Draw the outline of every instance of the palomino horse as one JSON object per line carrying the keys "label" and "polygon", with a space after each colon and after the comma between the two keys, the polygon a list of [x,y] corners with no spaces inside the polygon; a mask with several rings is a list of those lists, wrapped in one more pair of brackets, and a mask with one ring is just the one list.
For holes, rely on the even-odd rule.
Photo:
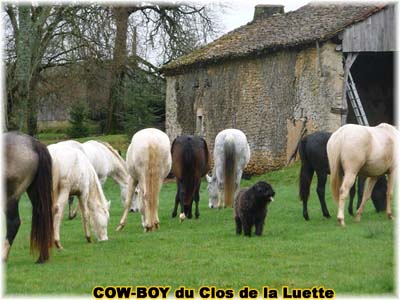
{"label": "palomino horse", "polygon": [[82,212],[82,219],[87,241],[91,243],[89,220],[93,227],[99,241],[104,241],[108,239],[107,232],[107,228],[109,216],[109,202],[107,202],[97,175],[93,167],[85,155],[79,150],[70,146],[61,144],[52,144],[48,148],[53,160],[53,193],[55,201],[54,232],[55,243],[58,248],[62,248],[60,241],[60,227],[64,209],[66,205],[69,195],[78,195],[80,208]]}
{"label": "palomino horse", "polygon": [[52,246],[54,242],[53,223],[53,214],[52,207],[53,203],[52,190],[52,162],[51,157],[45,145],[30,136],[16,132],[8,132],[3,135],[5,146],[5,165],[6,193],[7,197],[5,206],[6,212],[6,239],[5,246],[4,259],[6,261],[12,244],[20,226],[20,220],[18,208],[19,200],[22,195],[26,190],[32,204],[32,221],[30,239],[30,244],[31,250],[38,249],[40,254],[37,263],[43,263],[49,259],[49,250]]}
{"label": "palomino horse", "polygon": [[132,137],[132,141],[127,151],[127,166],[130,176],[128,188],[128,195],[123,214],[117,229],[119,232],[125,225],[128,212],[132,202],[134,192],[137,186],[139,186],[139,209],[142,219],[142,225],[145,231],[151,231],[159,228],[158,207],[160,189],[163,181],[167,176],[171,168],[171,163],[170,142],[168,136],[163,132],[157,129],[152,128],[148,128],[139,131]]}
{"label": "palomino horse", "polygon": [[224,204],[226,208],[232,206],[235,194],[239,186],[243,170],[250,160],[250,148],[245,135],[242,131],[235,129],[225,129],[216,135],[214,150],[214,167],[212,177],[206,176],[208,182],[209,202],[209,207],[215,207],[222,208],[222,193],[224,193]]}
{"label": "palomino horse", "polygon": [[357,211],[356,220],[360,221],[362,212],[367,199],[370,198],[372,190],[380,175],[387,174],[388,176],[386,211],[388,218],[392,218],[391,204],[396,168],[396,154],[397,144],[399,140],[399,133],[396,128],[386,123],[383,123],[375,127],[367,127],[358,125],[350,124],[343,126],[333,133],[327,144],[327,150],[331,174],[331,187],[333,198],[338,204],[338,213],[337,218],[339,223],[344,227],[344,204],[350,188],[354,183],[357,173],[367,177],[365,185],[366,185],[360,207]]}
{"label": "palomino horse", "polygon": [[[331,134],[327,132],[319,131],[311,134],[303,138],[300,142],[298,147],[301,160],[301,166],[299,182],[299,195],[303,205],[303,216],[305,220],[309,220],[308,207],[308,200],[310,192],[310,188],[314,173],[314,171],[317,175],[317,187],[316,191],[318,195],[322,211],[324,217],[329,218],[330,216],[325,199],[325,187],[328,173],[330,174],[328,157],[326,147]],[[385,176],[381,176],[374,188],[372,196],[373,203],[377,211],[383,211],[386,207],[386,181]],[[359,176],[358,181],[358,199],[357,208],[360,206],[363,192],[365,179]],[[353,200],[355,193],[355,186],[354,184],[350,190],[350,200],[348,208],[349,213],[353,216]]]}
{"label": "palomino horse", "polygon": [[210,168],[210,157],[206,141],[203,138],[189,135],[178,136],[174,141],[171,148],[172,158],[172,172],[176,177],[177,187],[178,187],[175,201],[175,205],[171,216],[176,218],[178,205],[181,207],[180,220],[183,221],[185,217],[192,218],[192,204],[194,199],[196,205],[195,216],[197,219],[199,216],[199,191],[202,177],[206,175]]}
{"label": "palomino horse", "polygon": [[[71,146],[83,151],[83,152],[89,160],[97,174],[101,184],[103,185],[109,176],[116,181],[120,187],[122,203],[125,203],[127,194],[127,188],[129,179],[129,175],[127,171],[126,164],[122,157],[119,154],[111,145],[105,142],[101,142],[92,140],[82,143],[72,140],[60,142],[58,144]],[[69,201],[70,206],[69,209],[69,218],[71,219],[76,216],[76,211],[73,211],[72,206],[72,201],[73,197],[71,197]],[[137,210],[136,205],[137,201],[134,202],[131,210]]]}

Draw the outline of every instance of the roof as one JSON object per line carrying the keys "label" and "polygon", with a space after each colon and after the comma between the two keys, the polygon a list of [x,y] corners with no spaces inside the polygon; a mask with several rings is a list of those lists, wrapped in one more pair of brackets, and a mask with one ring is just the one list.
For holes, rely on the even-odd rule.
{"label": "roof", "polygon": [[180,73],[185,68],[201,64],[209,64],[235,58],[245,57],[251,55],[256,55],[285,48],[290,48],[308,44],[318,41],[324,41],[333,37],[347,27],[357,22],[364,20],[374,13],[382,9],[385,5],[363,4],[322,4],[312,3],[299,8],[298,10],[253,21],[230,32],[224,35],[218,39],[198,49],[163,66],[162,71],[167,74]]}

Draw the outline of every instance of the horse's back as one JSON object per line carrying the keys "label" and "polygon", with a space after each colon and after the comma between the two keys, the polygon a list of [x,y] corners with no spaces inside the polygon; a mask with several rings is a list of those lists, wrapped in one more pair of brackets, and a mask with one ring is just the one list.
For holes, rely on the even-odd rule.
{"label": "horse's back", "polygon": [[55,174],[57,174],[59,187],[64,186],[70,188],[72,193],[76,193],[84,191],[86,192],[88,188],[86,182],[81,179],[91,178],[95,172],[93,167],[88,159],[82,151],[74,147],[72,147],[66,144],[59,144],[48,145],[48,149],[53,159],[53,169]]}

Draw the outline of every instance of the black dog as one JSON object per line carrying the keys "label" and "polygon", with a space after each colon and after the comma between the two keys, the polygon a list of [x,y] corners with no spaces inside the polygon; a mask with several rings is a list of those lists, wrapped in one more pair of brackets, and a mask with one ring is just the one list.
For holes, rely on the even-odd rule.
{"label": "black dog", "polygon": [[273,197],[275,193],[270,184],[263,181],[261,181],[247,189],[240,190],[235,199],[235,211],[236,233],[240,235],[243,227],[244,235],[251,237],[252,226],[255,225],[255,234],[260,236],[262,233],[267,212],[267,205],[273,201]]}

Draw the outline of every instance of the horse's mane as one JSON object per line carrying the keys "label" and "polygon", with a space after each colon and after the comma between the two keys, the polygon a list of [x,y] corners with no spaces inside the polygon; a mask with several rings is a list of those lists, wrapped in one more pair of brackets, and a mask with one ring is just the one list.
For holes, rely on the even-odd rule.
{"label": "horse's mane", "polygon": [[121,156],[119,155],[118,151],[113,148],[109,143],[102,141],[98,141],[102,144],[111,151],[111,152],[118,160],[123,166],[126,171],[126,166],[125,162]]}

